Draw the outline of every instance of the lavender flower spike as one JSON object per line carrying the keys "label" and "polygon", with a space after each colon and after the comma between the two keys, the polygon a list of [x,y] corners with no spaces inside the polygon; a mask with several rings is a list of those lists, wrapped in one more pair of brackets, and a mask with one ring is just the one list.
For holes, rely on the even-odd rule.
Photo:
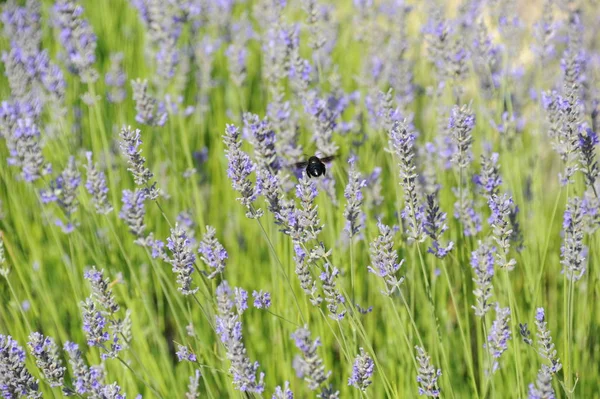
{"label": "lavender flower spike", "polygon": [[262,216],[262,210],[253,210],[253,203],[259,194],[259,190],[254,188],[249,178],[250,174],[256,169],[248,155],[240,149],[241,147],[240,134],[238,128],[233,125],[227,125],[224,137],[224,141],[227,146],[226,156],[229,164],[227,172],[228,176],[232,183],[233,188],[241,195],[237,198],[248,210],[247,217],[252,218],[256,218]]}
{"label": "lavender flower spike", "polygon": [[348,384],[364,392],[367,388],[372,382],[370,378],[371,378],[374,372],[374,362],[372,358],[365,352],[363,348],[360,348],[360,353],[355,359],[353,366],[352,375],[348,380]]}
{"label": "lavender flower spike", "polygon": [[452,109],[448,127],[449,128],[452,140],[457,149],[452,158],[452,163],[455,164],[460,171],[465,170],[470,165],[472,158],[471,148],[473,140],[471,133],[475,125],[475,115],[471,110],[469,105],[464,105],[460,107],[455,105]]}
{"label": "lavender flower spike", "polygon": [[296,346],[301,352],[303,356],[297,356],[294,360],[294,367],[299,377],[304,379],[308,384],[309,389],[315,390],[329,378],[331,372],[325,373],[325,370],[322,359],[317,355],[317,350],[321,343],[320,339],[316,338],[314,341],[310,339],[311,333],[306,326],[295,331],[292,335]]}
{"label": "lavender flower spike", "polygon": [[409,242],[422,242],[425,238],[422,227],[422,223],[423,213],[417,195],[416,179],[417,180],[416,168],[414,159],[415,155],[414,144],[415,138],[415,134],[410,130],[410,126],[407,120],[395,121],[393,126],[389,133],[389,140],[390,150],[395,153],[398,161],[399,169],[400,185],[404,188],[405,205],[405,209],[402,214],[403,219],[408,219],[409,230],[408,237]]}
{"label": "lavender flower spike", "polygon": [[9,154],[8,161],[9,165],[21,166],[21,175],[26,182],[32,182],[38,179],[50,169],[50,165],[44,166],[44,159],[40,142],[40,131],[34,120],[30,118],[26,118],[17,120],[12,133],[12,139],[7,138],[7,144],[9,144]]}
{"label": "lavender flower spike", "polygon": [[298,232],[298,236],[292,235],[292,237],[303,243],[305,243],[313,239],[316,240],[323,227],[319,218],[318,211],[318,206],[314,204],[316,198],[318,193],[316,184],[304,171],[296,187],[296,195],[300,201],[300,207],[292,216],[298,219],[289,225],[296,225]]}
{"label": "lavender flower spike", "polygon": [[437,257],[441,259],[446,257],[454,247],[454,243],[451,241],[445,246],[440,243],[441,235],[449,228],[445,222],[446,220],[446,213],[440,211],[440,208],[435,194],[427,195],[427,203],[426,214],[423,223],[424,232],[433,240],[431,247],[428,248],[428,252],[433,254]]}
{"label": "lavender flower spike", "polygon": [[226,250],[216,238],[216,229],[211,226],[206,226],[206,232],[199,246],[198,252],[201,254],[201,260],[211,268],[215,270],[211,273],[206,276],[211,279],[224,272],[228,255]]}
{"label": "lavender flower spike", "polygon": [[486,346],[493,359],[495,359],[491,367],[491,371],[492,373],[496,372],[499,367],[499,363],[497,359],[508,349],[508,342],[511,338],[511,330],[509,325],[510,317],[510,309],[507,307],[502,309],[497,302],[496,305],[496,318],[493,323],[487,338],[487,342]]}
{"label": "lavender flower spike", "polygon": [[356,167],[356,161],[355,157],[351,157],[349,161],[350,166],[349,177],[349,181],[344,192],[344,197],[346,198],[347,202],[344,212],[344,216],[346,220],[346,224],[345,231],[351,238],[357,236],[364,227],[364,218],[365,216],[361,208],[363,203],[363,195],[362,190],[366,185],[366,180],[362,179]]}
{"label": "lavender flower spike", "polygon": [[201,375],[200,369],[196,369],[193,375],[189,377],[188,391],[186,393],[185,398],[188,399],[196,399],[200,397],[199,386],[200,379]]}
{"label": "lavender flower spike", "polygon": [[327,303],[327,307],[330,313],[329,316],[335,320],[340,320],[345,317],[346,311],[339,311],[338,307],[343,307],[345,300],[336,288],[335,284],[335,280],[339,274],[339,270],[328,262],[326,262],[320,276],[323,286],[323,290],[325,294],[325,300]]}
{"label": "lavender flower spike", "polygon": [[73,214],[77,211],[79,204],[77,196],[77,191],[81,182],[81,176],[77,168],[75,158],[71,156],[66,167],[60,175],[54,180],[50,182],[50,188],[41,190],[40,196],[42,197],[42,202],[46,203],[51,202],[56,202],[62,209],[67,219],[66,226],[59,218],[56,224],[62,227],[63,232],[67,234],[74,230],[75,225],[72,221]]}
{"label": "lavender flower spike", "polygon": [[492,228],[492,236],[494,240],[498,245],[499,249],[496,253],[496,263],[501,268],[506,268],[509,270],[513,270],[516,263],[514,259],[508,259],[508,255],[510,248],[510,239],[512,232],[510,218],[511,207],[513,203],[511,197],[505,193],[501,196],[497,195],[490,196],[488,203],[492,214],[488,220]]}
{"label": "lavender flower spike", "polygon": [[57,0],[54,7],[55,18],[55,22],[60,32],[59,38],[66,52],[68,62],[71,69],[81,77],[82,82],[87,83],[93,83],[98,79],[98,74],[93,66],[96,60],[95,52],[97,39],[86,19],[82,18],[83,11],[83,7],[73,0]]}
{"label": "lavender flower spike", "polygon": [[160,106],[157,105],[157,101],[148,92],[147,87],[148,85],[147,80],[136,79],[131,81],[133,92],[133,97],[137,113],[135,118],[137,122],[151,126],[162,126],[167,122],[168,113],[163,111]]}
{"label": "lavender flower spike", "polygon": [[146,194],[144,190],[140,189],[136,189],[135,191],[125,190],[123,192],[123,206],[121,211],[118,216],[125,221],[130,231],[136,237],[135,244],[144,245],[146,240],[144,238],[145,229],[146,227],[144,223],[145,209],[144,202],[146,198]]}
{"label": "lavender flower spike", "polygon": [[177,223],[171,231],[171,235],[167,240],[167,247],[173,255],[168,258],[167,262],[172,265],[172,270],[177,276],[178,290],[184,295],[192,295],[199,291],[197,287],[192,289],[193,280],[191,276],[195,269],[194,265],[196,258],[189,239],[183,229]]}
{"label": "lavender flower spike", "polygon": [[84,273],[84,277],[89,281],[92,287],[92,299],[93,299],[104,308],[105,312],[111,315],[119,311],[120,307],[118,305],[110,287],[110,280],[108,277],[104,278],[104,271],[102,270],[98,271],[94,265],[92,268]]}
{"label": "lavender flower spike", "polygon": [[550,364],[549,371],[553,374],[557,373],[562,368],[562,364],[559,358],[558,358],[554,343],[552,341],[552,337],[547,325],[545,317],[545,311],[543,307],[537,308],[535,325],[536,323],[538,341],[539,353],[542,358],[547,360]]}
{"label": "lavender flower spike", "polygon": [[91,382],[92,384],[92,378],[89,367],[86,365],[82,357],[82,354],[77,344],[67,341],[64,345],[64,350],[69,354],[69,364],[71,365],[73,378],[72,379],[76,393],[81,395],[92,391]]}
{"label": "lavender flower spike", "polygon": [[474,179],[476,184],[483,190],[484,194],[488,199],[498,193],[498,188],[502,183],[502,179],[500,175],[498,161],[499,157],[498,153],[490,153],[487,151],[481,155],[481,171],[479,175],[476,175]]}
{"label": "lavender flower spike", "polygon": [[36,364],[42,373],[45,379],[51,387],[61,387],[64,383],[64,376],[66,368],[62,364],[62,362],[59,356],[59,351],[58,347],[52,338],[47,336],[46,337],[37,332],[30,333],[28,345],[30,351],[36,360]]}
{"label": "lavender flower spike", "polygon": [[542,364],[541,368],[538,372],[536,382],[529,385],[528,395],[528,399],[555,399],[555,394],[554,390],[552,386],[552,373],[550,369],[546,364]]}
{"label": "lavender flower spike", "polygon": [[368,271],[375,274],[383,279],[386,286],[385,290],[380,291],[385,295],[390,296],[397,290],[404,280],[404,277],[397,278],[396,273],[405,261],[403,260],[398,263],[398,256],[394,246],[394,239],[391,228],[378,220],[378,227],[381,234],[370,244],[371,264],[368,268]]}
{"label": "lavender flower spike", "polygon": [[94,164],[92,160],[92,152],[86,152],[86,156],[88,163],[86,167],[87,171],[87,180],[85,186],[88,192],[92,197],[92,202],[98,214],[107,214],[113,211],[113,207],[109,202],[107,196],[108,190],[105,173],[98,169],[97,164]]}
{"label": "lavender flower spike", "polygon": [[231,297],[232,293],[230,287],[225,279],[217,288],[217,296],[218,314],[216,317],[216,331],[225,347],[227,354],[227,358],[231,361],[230,371],[233,376],[233,384],[236,389],[243,392],[248,392],[260,394],[264,391],[264,373],[260,373],[258,380],[256,374],[260,364],[257,362],[252,363],[246,353],[246,349],[243,342],[242,331],[242,324],[240,320],[240,315],[233,311],[234,303]]}
{"label": "lavender flower spike", "polygon": [[440,390],[437,386],[437,382],[442,373],[441,374],[441,369],[436,369],[431,363],[431,358],[421,346],[415,346],[417,353],[418,370],[417,381],[420,385],[418,391],[420,396],[422,395],[430,397],[440,397]]}
{"label": "lavender flower spike", "polygon": [[290,385],[289,381],[286,381],[283,387],[283,389],[281,386],[277,386],[273,395],[272,394],[272,399],[294,399],[294,395],[289,386],[291,386]]}
{"label": "lavender flower spike", "polygon": [[475,315],[482,318],[492,308],[489,299],[491,298],[493,289],[492,280],[494,273],[494,258],[495,248],[484,242],[479,241],[478,247],[471,255],[471,265],[475,274],[474,281],[476,285],[473,293],[476,298],[476,305],[472,306],[475,311]]}
{"label": "lavender flower spike", "polygon": [[579,148],[581,152],[581,156],[580,160],[581,164],[581,169],[585,177],[586,185],[594,190],[597,178],[600,174],[600,171],[596,155],[596,147],[599,143],[598,134],[591,129],[586,129],[584,133],[579,133]]}
{"label": "lavender flower spike", "polygon": [[107,322],[101,311],[96,308],[96,305],[91,298],[87,298],[81,304],[83,316],[83,329],[86,335],[88,345],[91,346],[103,347],[104,343],[109,340],[110,336],[105,330]]}
{"label": "lavender flower spike", "polygon": [[178,343],[178,349],[176,353],[179,362],[183,361],[196,362],[197,358],[195,354],[189,350],[187,346],[179,345]]}
{"label": "lavender flower spike", "polygon": [[255,308],[260,309],[268,309],[271,305],[271,296],[269,292],[265,292],[261,291],[253,291],[252,295],[254,299],[254,300],[253,304]]}
{"label": "lavender flower spike", "polygon": [[563,267],[562,273],[566,273],[568,279],[574,281],[580,280],[586,270],[588,248],[583,244],[584,232],[584,215],[581,198],[571,198],[568,203],[564,215],[563,227],[564,231],[564,239],[561,248],[561,263]]}
{"label": "lavender flower spike", "polygon": [[123,87],[126,81],[126,76],[122,66],[123,57],[123,53],[110,54],[110,67],[105,76],[105,83],[107,87],[107,98],[110,103],[120,103],[124,101],[126,97],[126,91]]}
{"label": "lavender flower spike", "polygon": [[257,115],[250,113],[243,114],[244,130],[244,137],[247,137],[254,148],[255,159],[258,167],[261,169],[267,169],[272,173],[277,173],[281,168],[281,162],[275,148],[276,142],[275,132],[267,117],[261,121]]}
{"label": "lavender flower spike", "polygon": [[25,364],[25,352],[11,336],[7,336],[0,334],[0,390],[4,398],[18,398],[22,396],[26,396],[30,399],[42,397],[42,393],[38,391],[38,381],[28,371]]}
{"label": "lavender flower spike", "polygon": [[155,200],[158,196],[158,190],[156,187],[156,183],[150,184],[153,174],[145,165],[146,159],[142,156],[140,147],[142,143],[140,130],[138,129],[133,130],[130,126],[123,126],[120,133],[120,147],[121,151],[126,158],[129,166],[128,170],[132,173],[136,185],[145,187],[146,192],[151,200]]}

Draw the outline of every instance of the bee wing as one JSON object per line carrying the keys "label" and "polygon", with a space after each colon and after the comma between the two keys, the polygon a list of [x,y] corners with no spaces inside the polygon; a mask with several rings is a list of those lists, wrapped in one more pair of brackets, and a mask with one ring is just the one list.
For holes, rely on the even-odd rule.
{"label": "bee wing", "polygon": [[326,163],[330,162],[336,158],[336,156],[334,155],[330,156],[329,156],[322,158],[319,159],[324,163]]}
{"label": "bee wing", "polygon": [[308,161],[301,161],[303,162],[299,162],[291,164],[290,166],[297,168],[306,168],[308,165]]}

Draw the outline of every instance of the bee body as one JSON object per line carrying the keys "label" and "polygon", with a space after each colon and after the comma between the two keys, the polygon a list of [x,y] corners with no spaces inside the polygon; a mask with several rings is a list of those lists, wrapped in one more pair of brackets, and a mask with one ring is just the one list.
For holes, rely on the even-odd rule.
{"label": "bee body", "polygon": [[295,167],[301,168],[305,168],[306,173],[310,177],[318,177],[324,175],[326,172],[326,168],[325,163],[332,161],[336,156],[329,156],[321,158],[316,156],[312,156],[306,161],[295,163]]}
{"label": "bee body", "polygon": [[313,156],[309,158],[308,164],[306,168],[306,172],[309,177],[318,177],[325,174],[326,170],[326,166],[325,165],[318,157],[314,156]]}

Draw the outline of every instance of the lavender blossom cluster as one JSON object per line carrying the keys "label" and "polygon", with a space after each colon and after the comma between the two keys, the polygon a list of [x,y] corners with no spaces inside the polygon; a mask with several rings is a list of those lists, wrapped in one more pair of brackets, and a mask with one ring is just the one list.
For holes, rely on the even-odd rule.
{"label": "lavender blossom cluster", "polygon": [[272,392],[273,399],[363,397],[592,397],[598,374],[593,332],[599,330],[596,311],[600,182],[598,155],[600,120],[600,42],[597,37],[598,12],[591,3],[574,0],[543,0],[538,8],[512,0],[465,0],[458,2],[383,0],[326,1],[322,0],[131,0],[105,13],[99,4],[77,0],[7,0],[1,5],[0,163],[0,335],[0,395],[7,399],[59,395],[98,399],[123,399],[136,386],[152,397],[213,397],[238,390],[243,397],[261,397]]}

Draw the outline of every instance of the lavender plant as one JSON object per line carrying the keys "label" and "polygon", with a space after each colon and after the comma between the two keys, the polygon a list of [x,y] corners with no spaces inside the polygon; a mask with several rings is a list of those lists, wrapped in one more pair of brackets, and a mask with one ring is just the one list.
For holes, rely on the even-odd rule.
{"label": "lavender plant", "polygon": [[489,301],[492,295],[493,288],[493,284],[492,280],[494,275],[494,256],[496,249],[487,243],[479,241],[478,247],[471,255],[471,266],[475,274],[473,280],[476,285],[473,293],[476,299],[476,305],[472,306],[476,316],[483,317],[492,307]]}
{"label": "lavender plant", "polygon": [[583,230],[584,216],[580,198],[571,198],[564,213],[563,227],[564,231],[564,240],[561,249],[561,264],[564,266],[562,272],[565,273],[568,279],[575,282],[581,279],[586,270],[588,249],[583,243],[584,234]]}
{"label": "lavender plant", "polygon": [[86,152],[86,156],[88,163],[86,166],[87,174],[87,178],[85,186],[88,192],[92,197],[92,202],[97,213],[105,215],[112,212],[113,208],[108,199],[108,190],[105,173],[98,169],[98,165],[93,163],[92,158],[92,152]]}
{"label": "lavender plant", "polygon": [[496,303],[495,309],[496,313],[496,318],[493,322],[487,338],[486,346],[493,359],[493,363],[490,367],[492,373],[495,373],[499,369],[500,365],[499,360],[502,354],[508,349],[508,345],[511,338],[511,330],[509,325],[510,317],[510,310],[508,307],[504,308],[500,307],[499,303]]}
{"label": "lavender plant", "polygon": [[252,363],[246,353],[246,349],[242,340],[242,327],[240,306],[237,313],[233,311],[234,303],[231,298],[232,293],[227,281],[224,280],[219,286],[216,293],[217,299],[218,314],[216,317],[216,331],[225,347],[227,357],[231,363],[230,371],[233,375],[233,384],[236,389],[243,392],[252,392],[260,395],[264,390],[264,373],[261,372],[257,380],[256,374],[260,364],[257,362]]}
{"label": "lavender plant", "polygon": [[405,203],[405,208],[402,214],[403,218],[407,220],[409,232],[407,233],[409,242],[422,242],[424,239],[422,224],[424,213],[417,194],[416,182],[417,176],[414,161],[415,153],[414,149],[415,135],[411,130],[406,120],[402,121],[396,121],[389,133],[389,142],[390,150],[394,152],[398,160],[400,183],[404,189]]}
{"label": "lavender plant", "polygon": [[417,353],[416,359],[418,364],[417,377],[416,379],[419,384],[418,392],[420,396],[423,395],[429,397],[440,397],[441,391],[438,387],[438,380],[441,375],[441,369],[436,369],[431,363],[431,358],[423,348],[419,346],[415,346]]}
{"label": "lavender plant", "polygon": [[[599,112],[597,14],[591,2],[544,0],[536,7],[513,0],[445,2],[278,0],[132,0],[106,11],[102,2],[7,0],[0,5],[0,242],[0,397],[67,397],[123,399],[127,395],[192,398],[230,396],[307,397],[475,397],[586,398],[596,396],[598,353],[593,350],[598,327],[596,234],[600,226],[598,163]],[[293,165],[312,156],[335,156],[321,177],[308,176]],[[175,279],[156,260],[164,261]]]}
{"label": "lavender plant", "polygon": [[370,379],[374,372],[374,363],[372,358],[365,352],[363,348],[360,348],[360,352],[355,359],[353,366],[352,373],[351,377],[348,380],[348,385],[351,385],[360,390],[364,392],[367,388],[372,382]]}
{"label": "lavender plant", "polygon": [[43,394],[39,391],[38,380],[33,377],[27,369],[25,363],[25,352],[19,344],[10,336],[0,335],[0,386],[3,396],[7,398],[26,396],[28,398],[41,398]]}
{"label": "lavender plant", "polygon": [[557,352],[553,343],[551,335],[547,325],[544,308],[537,308],[535,324],[536,324],[538,341],[539,353],[541,357],[549,362],[548,370],[551,374],[555,374],[562,368],[562,364],[557,355]]}

